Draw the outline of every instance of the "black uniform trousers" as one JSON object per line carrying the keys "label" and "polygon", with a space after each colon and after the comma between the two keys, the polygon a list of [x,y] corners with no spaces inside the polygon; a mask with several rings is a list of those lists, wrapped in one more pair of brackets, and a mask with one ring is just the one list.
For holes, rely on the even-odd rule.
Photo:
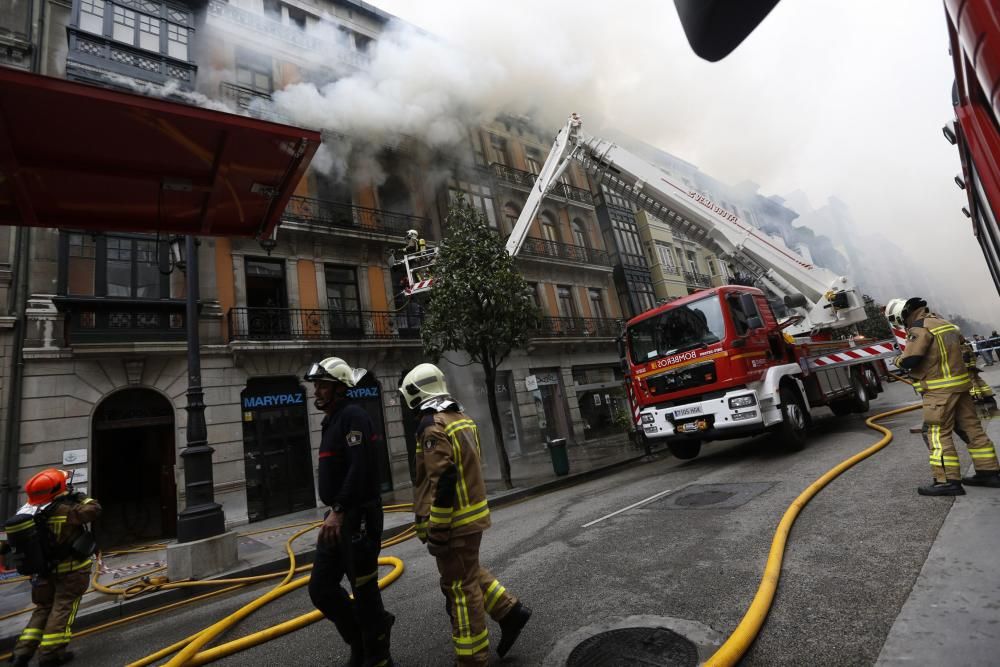
{"label": "black uniform trousers", "polygon": [[[314,606],[333,622],[346,643],[359,648],[363,645],[371,645],[374,637],[383,629],[386,615],[378,586],[378,556],[380,551],[383,520],[381,501],[377,500],[346,512],[338,543],[334,545],[318,545],[309,585],[309,593]],[[346,576],[354,597],[353,602],[340,582]]]}

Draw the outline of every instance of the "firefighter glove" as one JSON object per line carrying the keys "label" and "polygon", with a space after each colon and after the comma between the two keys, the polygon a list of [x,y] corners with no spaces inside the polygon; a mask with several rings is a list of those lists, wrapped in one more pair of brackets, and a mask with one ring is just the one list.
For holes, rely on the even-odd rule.
{"label": "firefighter glove", "polygon": [[426,542],[429,553],[436,558],[445,556],[449,553],[448,540],[448,535],[447,531],[433,530],[429,532],[427,542]]}

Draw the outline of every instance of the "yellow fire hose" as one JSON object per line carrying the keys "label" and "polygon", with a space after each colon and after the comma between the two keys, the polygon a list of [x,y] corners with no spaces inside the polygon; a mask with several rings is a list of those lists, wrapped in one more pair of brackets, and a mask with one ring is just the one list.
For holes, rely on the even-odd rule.
{"label": "yellow fire hose", "polygon": [[865,421],[868,427],[882,433],[883,437],[872,446],[840,463],[815,481],[800,494],[787,509],[776,530],[760,586],[751,604],[736,629],[718,650],[704,663],[704,667],[729,667],[738,663],[755,639],[764,623],[774,598],[779,579],[785,545],[793,523],[804,506],[827,484],[852,466],[887,446],[893,438],[892,431],[874,422],[920,408],[922,404],[918,403],[872,416]]}

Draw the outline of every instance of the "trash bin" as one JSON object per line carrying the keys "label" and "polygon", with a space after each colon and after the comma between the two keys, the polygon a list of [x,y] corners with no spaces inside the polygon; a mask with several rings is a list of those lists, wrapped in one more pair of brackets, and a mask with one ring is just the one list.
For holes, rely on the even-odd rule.
{"label": "trash bin", "polygon": [[554,473],[558,476],[566,476],[569,472],[569,464],[566,446],[566,438],[553,439],[546,444],[551,457]]}

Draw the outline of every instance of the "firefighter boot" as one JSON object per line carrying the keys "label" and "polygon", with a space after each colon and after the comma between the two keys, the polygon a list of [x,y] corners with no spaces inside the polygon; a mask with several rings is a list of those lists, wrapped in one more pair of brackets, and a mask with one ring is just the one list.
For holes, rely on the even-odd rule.
{"label": "firefighter boot", "polygon": [[9,665],[12,667],[27,667],[30,663],[32,656],[30,655],[15,655],[17,656],[12,656]]}
{"label": "firefighter boot", "polygon": [[923,486],[918,488],[918,494],[925,496],[957,496],[967,494],[961,481],[950,480],[943,483],[935,481],[931,485]]}
{"label": "firefighter boot", "polygon": [[383,619],[381,629],[375,634],[364,636],[364,643],[366,659],[363,663],[364,667],[392,667],[393,663],[390,651],[390,642],[391,630],[395,620],[395,616],[388,612],[383,612]]}
{"label": "firefighter boot", "polygon": [[509,652],[518,638],[523,628],[531,617],[532,611],[519,601],[499,622],[501,630],[501,638],[497,648],[498,655],[502,658]]}
{"label": "firefighter boot", "polygon": [[74,657],[74,652],[66,650],[51,656],[40,657],[38,664],[39,667],[57,667],[68,663],[72,661]]}
{"label": "firefighter boot", "polygon": [[1000,488],[1000,472],[995,471],[981,472],[976,471],[974,475],[962,478],[962,483],[975,486],[982,486],[996,488]]}

